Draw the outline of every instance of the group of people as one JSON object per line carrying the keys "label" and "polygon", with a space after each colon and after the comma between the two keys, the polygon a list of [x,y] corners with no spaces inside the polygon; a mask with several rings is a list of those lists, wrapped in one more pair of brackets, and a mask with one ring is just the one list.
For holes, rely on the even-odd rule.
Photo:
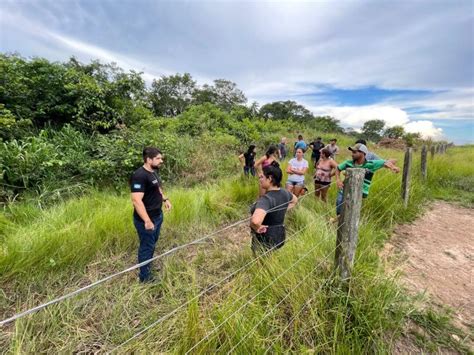
{"label": "group of people", "polygon": [[[299,135],[297,140],[294,144],[294,157],[289,160],[287,169],[288,177],[285,186],[288,191],[293,193],[298,197],[304,194],[308,190],[305,186],[305,176],[309,169],[309,162],[304,158],[304,154],[311,148],[311,160],[315,169],[315,173],[314,177],[316,188],[316,196],[325,201],[327,200],[327,186],[331,183],[331,178],[334,174],[333,171],[336,167],[335,158],[339,151],[339,147],[336,145],[337,139],[332,139],[328,145],[325,145],[320,137],[308,144],[304,141],[303,136]],[[262,172],[263,168],[271,164],[275,164],[284,160],[288,153],[287,138],[283,137],[278,145],[271,145],[260,159],[256,160],[256,145],[250,145],[247,151],[241,154],[239,158],[242,164],[245,176],[256,176],[258,172]],[[260,187],[259,197],[265,193],[264,189]]]}
{"label": "group of people", "polygon": [[[326,146],[319,137],[310,144],[306,144],[300,134],[294,146],[294,157],[290,159],[286,170],[288,177],[285,185],[285,189],[281,188],[283,174],[277,159],[281,160],[283,155],[280,148],[272,145],[263,157],[256,162],[254,173],[258,173],[259,179],[259,197],[251,210],[252,249],[255,253],[257,249],[277,249],[283,246],[285,238],[284,220],[286,212],[295,205],[299,196],[305,193],[305,175],[309,168],[308,161],[304,159],[304,155],[308,148],[312,150],[311,158],[315,170],[314,174],[315,196],[327,203],[327,194],[334,175],[335,176],[338,190],[336,202],[336,220],[341,214],[344,196],[343,191],[343,183],[340,173],[349,168],[360,168],[365,169],[365,173],[362,194],[363,198],[368,198],[369,190],[375,172],[384,167],[396,173],[400,172],[393,159],[385,160],[368,150],[366,140],[358,140],[354,146],[348,148],[352,155],[352,159],[346,160],[339,164],[336,161],[336,157],[339,152],[335,138]],[[285,137],[279,145],[287,145]],[[270,164],[265,165],[261,163],[270,161]],[[254,145],[252,152],[256,154]]]}
{"label": "group of people", "polygon": [[[251,208],[250,226],[252,235],[252,251],[275,249],[282,247],[285,240],[285,228],[284,223],[286,212],[297,204],[298,197],[305,193],[305,176],[309,169],[309,163],[303,156],[308,149],[312,149],[311,158],[315,171],[314,175],[315,195],[326,203],[328,191],[334,175],[336,178],[337,186],[340,190],[337,195],[336,214],[340,214],[343,200],[341,172],[349,168],[362,168],[366,170],[363,189],[363,197],[367,198],[373,175],[378,169],[385,167],[395,172],[400,171],[393,160],[383,160],[368,150],[364,140],[357,141],[355,145],[348,148],[352,153],[352,158],[337,165],[336,157],[339,152],[335,138],[326,146],[319,137],[308,145],[300,134],[294,145],[294,156],[290,159],[286,170],[288,177],[283,190],[282,186],[283,173],[279,163],[288,156],[287,139],[283,138],[279,145],[271,145],[263,156],[256,160],[257,150],[256,145],[250,145],[247,150],[239,156],[246,176],[259,176],[259,196],[257,201]],[[147,146],[143,151],[143,166],[136,170],[130,179],[131,197],[134,209],[133,220],[139,238],[138,263],[142,263],[152,258],[163,221],[163,205],[166,211],[172,208],[171,201],[165,196],[158,170],[163,165],[163,155],[159,149]],[[154,278],[151,269],[151,262],[140,267],[139,278],[140,282],[151,282]]]}

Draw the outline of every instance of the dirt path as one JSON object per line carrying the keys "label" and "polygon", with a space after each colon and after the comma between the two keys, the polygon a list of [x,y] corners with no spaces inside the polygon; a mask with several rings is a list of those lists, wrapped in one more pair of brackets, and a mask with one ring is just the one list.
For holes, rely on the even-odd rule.
{"label": "dirt path", "polygon": [[402,280],[408,289],[415,293],[426,292],[433,304],[447,306],[454,310],[455,324],[468,331],[474,324],[474,209],[469,209],[443,202],[434,202],[425,214],[413,223],[397,227],[393,236],[384,249],[385,256],[397,258],[398,263],[397,268],[403,272]]}

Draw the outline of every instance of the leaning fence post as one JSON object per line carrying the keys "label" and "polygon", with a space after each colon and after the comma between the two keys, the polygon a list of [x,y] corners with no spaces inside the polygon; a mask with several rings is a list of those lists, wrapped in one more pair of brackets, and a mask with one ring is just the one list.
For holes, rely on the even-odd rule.
{"label": "leaning fence post", "polygon": [[431,157],[433,160],[435,153],[435,147],[433,144],[431,147]]}
{"label": "leaning fence post", "polygon": [[344,181],[344,201],[342,205],[342,212],[339,219],[338,224],[335,259],[336,259],[335,265],[339,270],[340,275],[343,280],[350,279],[358,238],[358,233],[361,205],[362,207],[362,193],[365,173],[365,169],[356,168],[346,170],[346,177]]}
{"label": "leaning fence post", "polygon": [[404,207],[407,208],[409,199],[410,177],[411,173],[412,155],[412,148],[407,148],[405,155],[404,162],[403,172],[402,183],[402,198],[404,202]]}
{"label": "leaning fence post", "polygon": [[427,178],[427,149],[426,145],[424,145],[422,146],[421,155],[421,172],[423,180],[426,180]]}

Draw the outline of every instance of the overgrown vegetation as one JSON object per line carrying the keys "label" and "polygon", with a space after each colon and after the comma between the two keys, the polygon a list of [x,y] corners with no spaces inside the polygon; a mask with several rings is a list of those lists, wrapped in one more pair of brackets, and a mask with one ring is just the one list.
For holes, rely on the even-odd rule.
{"label": "overgrown vegetation", "polygon": [[[378,254],[395,223],[414,219],[436,190],[435,179],[424,185],[416,173],[414,177],[409,208],[404,210],[400,197],[400,177],[383,170],[376,174],[369,199],[364,203],[360,237],[354,273],[348,292],[343,291],[332,274],[335,237],[335,227],[327,220],[335,213],[332,204],[327,206],[308,196],[298,208],[288,216],[288,243],[279,251],[259,262],[254,263],[197,300],[195,295],[252,261],[246,225],[215,237],[213,241],[197,245],[167,257],[159,264],[161,279],[157,284],[144,286],[137,283],[133,273],[110,282],[88,293],[20,320],[2,334],[1,347],[10,352],[39,352],[110,351],[135,333],[187,301],[188,305],[137,339],[120,348],[118,352],[185,352],[209,334],[192,352],[199,353],[224,353],[231,350],[240,353],[263,352],[389,352],[394,342],[403,332],[407,321],[415,322],[426,331],[418,345],[426,351],[449,348],[466,353],[468,337],[458,329],[454,330],[446,315],[430,309],[419,310],[394,279],[386,276]],[[15,203],[5,221],[9,232],[3,235],[0,280],[4,296],[1,305],[3,315],[34,305],[124,268],[135,262],[136,238],[130,219],[131,207],[128,197],[96,191],[91,194],[59,204],[40,213]],[[217,227],[247,215],[248,207],[257,193],[256,181],[243,178],[226,178],[219,183],[190,189],[174,188],[170,193],[175,208],[165,219],[159,250],[165,250],[192,240]],[[457,172],[467,154],[473,154],[473,149],[454,148],[445,156],[437,156],[429,162],[430,174],[441,168]],[[402,158],[401,152],[387,150],[378,152],[387,157]],[[464,193],[463,185],[453,184],[453,191],[460,196]],[[455,183],[463,180],[463,176],[454,173],[451,177]],[[459,341],[447,337],[441,334],[458,334]],[[331,187],[329,200],[334,201],[336,191]],[[414,170],[418,170],[419,159],[415,159]]]}
{"label": "overgrown vegetation", "polygon": [[0,200],[11,201],[27,192],[43,197],[71,194],[82,191],[83,184],[99,187],[110,186],[121,188],[134,170],[141,164],[140,153],[145,145],[155,145],[165,151],[167,162],[163,172],[164,179],[189,184],[222,176],[235,161],[227,152],[237,154],[251,143],[258,143],[262,152],[268,144],[278,142],[283,134],[313,130],[320,132],[343,132],[336,119],[329,117],[314,117],[307,109],[291,101],[265,105],[260,111],[256,104],[245,106],[247,99],[235,83],[222,79],[215,80],[213,85],[198,86],[189,73],[165,76],[153,81],[150,87],[146,86],[140,72],[125,72],[114,64],[102,64],[96,61],[85,65],[72,58],[66,63],[53,63],[41,58],[26,60],[16,55],[0,55],[0,68],[4,76],[0,84]]}
{"label": "overgrown vegetation", "polygon": [[[61,295],[136,263],[137,238],[131,220],[132,208],[126,187],[129,174],[141,164],[140,153],[144,145],[157,145],[165,152],[166,162],[162,172],[174,209],[166,215],[158,252],[190,241],[225,224],[248,216],[248,208],[257,195],[257,180],[241,178],[236,154],[250,143],[258,143],[260,155],[266,146],[301,132],[308,140],[322,134],[324,142],[336,135],[340,148],[354,143],[354,137],[344,135],[336,120],[330,117],[314,117],[306,108],[291,101],[245,106],[246,98],[234,83],[221,79],[210,85],[199,86],[188,73],[159,78],[148,89],[139,73],[125,73],[114,65],[78,63],[74,58],[67,63],[52,63],[42,59],[27,60],[15,55],[1,55],[0,65],[7,79],[0,82],[0,158],[3,210],[0,216],[0,318]],[[335,226],[328,221],[335,213],[333,204],[324,205],[309,195],[288,217],[288,241],[282,250],[251,264],[198,299],[196,295],[253,260],[249,245],[249,232],[246,224],[167,257],[154,265],[160,270],[160,281],[152,285],[139,285],[133,272],[80,296],[48,308],[6,327],[0,334],[1,353],[57,353],[110,351],[134,334],[187,301],[188,305],[137,339],[120,348],[119,352],[185,352],[195,346],[194,353],[242,353],[289,352],[356,353],[389,352],[408,320],[425,329],[418,346],[429,352],[446,349],[468,352],[468,337],[449,323],[449,316],[438,311],[417,309],[396,280],[386,275],[378,254],[394,224],[415,219],[430,198],[454,199],[472,207],[474,200],[473,161],[473,147],[456,147],[428,162],[428,180],[425,184],[415,172],[409,207],[404,209],[400,200],[400,177],[385,171],[376,174],[369,198],[364,203],[359,244],[353,278],[348,289],[341,288],[333,272]],[[382,157],[402,160],[402,151],[377,150]],[[332,186],[328,200],[334,201],[336,190]],[[414,169],[419,172],[419,159],[415,159]],[[445,336],[456,333],[460,341]]]}

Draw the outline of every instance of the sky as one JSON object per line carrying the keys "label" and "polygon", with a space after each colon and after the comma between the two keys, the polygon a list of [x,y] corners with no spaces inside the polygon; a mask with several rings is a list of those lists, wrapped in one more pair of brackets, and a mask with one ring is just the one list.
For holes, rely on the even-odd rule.
{"label": "sky", "polygon": [[163,75],[188,72],[201,84],[220,78],[232,80],[244,91],[250,103],[256,100],[260,105],[277,100],[293,100],[304,105],[317,115],[330,115],[338,119],[344,127],[361,128],[366,120],[383,119],[388,126],[401,125],[409,132],[420,132],[423,136],[452,141],[457,144],[474,143],[474,0],[398,0],[357,1],[353,0],[323,1],[231,1],[59,0],[0,0],[0,52],[16,52],[25,57],[39,56],[56,61],[66,61],[71,55],[86,63],[95,58],[105,62],[115,62],[124,69],[141,71],[147,83]]}

